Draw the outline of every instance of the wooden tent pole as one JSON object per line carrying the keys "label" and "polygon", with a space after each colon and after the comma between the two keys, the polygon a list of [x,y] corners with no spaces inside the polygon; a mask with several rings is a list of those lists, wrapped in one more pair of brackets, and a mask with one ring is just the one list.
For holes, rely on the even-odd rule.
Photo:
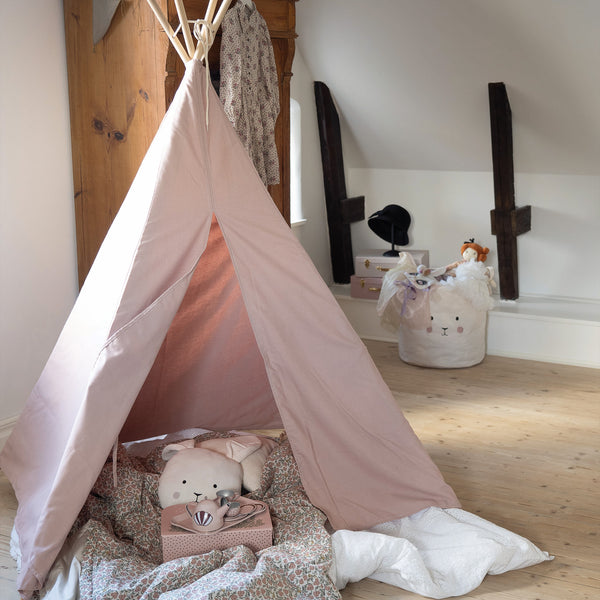
{"label": "wooden tent pole", "polygon": [[[200,35],[202,43],[198,42],[196,49],[194,53],[193,58],[202,60],[205,55],[199,56],[207,42],[208,34],[206,33],[207,29],[205,24],[202,24]],[[218,0],[209,0],[209,1],[205,15],[204,20],[207,23],[212,23],[212,21],[217,3]]]}
{"label": "wooden tent pole", "polygon": [[[205,17],[205,21],[212,24],[212,28],[213,36],[220,26],[229,7],[232,0],[223,0],[215,18],[212,20],[215,10],[217,0],[210,0]],[[201,36],[204,43],[198,43],[193,58],[196,59],[203,60],[213,42],[213,39],[208,39],[208,34],[206,34],[206,26],[203,24],[201,31]]]}
{"label": "wooden tent pole", "polygon": [[175,34],[171,26],[155,0],[146,0],[152,9],[157,19],[158,19],[169,39],[178,53],[184,64],[189,62],[190,58],[185,49]]}
{"label": "wooden tent pole", "polygon": [[195,46],[191,32],[183,0],[175,0],[175,4],[184,38],[186,44],[187,52],[190,57],[194,54],[195,50]]}
{"label": "wooden tent pole", "polygon": [[[178,53],[184,64],[190,61],[192,57],[195,59],[203,60],[213,42],[214,34],[221,24],[230,5],[232,0],[223,0],[220,6],[214,21],[212,20],[218,0],[210,0],[207,9],[203,25],[200,34],[201,39],[199,40],[194,49],[194,44],[189,25],[183,0],[175,0],[175,4],[178,14],[183,34],[187,48],[187,52],[179,40],[161,9],[156,0],[147,0],[155,15],[159,21],[172,44]],[[212,36],[207,33],[207,24],[211,23]]]}
{"label": "wooden tent pole", "polygon": [[210,0],[208,5],[204,19],[204,20],[208,22],[212,22],[218,0]]}
{"label": "wooden tent pole", "polygon": [[232,0],[223,0],[216,17],[213,23],[213,27],[215,31],[219,28],[221,24],[230,5]]}

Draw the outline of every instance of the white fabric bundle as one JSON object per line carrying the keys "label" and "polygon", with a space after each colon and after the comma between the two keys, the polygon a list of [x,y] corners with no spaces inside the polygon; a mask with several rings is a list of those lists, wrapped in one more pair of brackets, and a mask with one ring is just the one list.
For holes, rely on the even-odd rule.
{"label": "white fabric bundle", "polygon": [[487,574],[493,575],[533,565],[553,558],[547,552],[543,552],[527,539],[461,509],[444,509],[432,507],[405,518],[379,525],[368,531],[337,531],[332,535],[334,559],[331,576],[338,589],[342,589],[349,583],[369,577],[421,595],[437,599],[463,595],[478,587]]}

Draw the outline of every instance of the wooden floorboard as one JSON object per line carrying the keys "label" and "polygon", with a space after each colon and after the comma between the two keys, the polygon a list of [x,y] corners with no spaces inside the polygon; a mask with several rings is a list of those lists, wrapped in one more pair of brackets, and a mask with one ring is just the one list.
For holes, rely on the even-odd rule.
{"label": "wooden floorboard", "polygon": [[[596,600],[600,598],[600,505],[598,479],[600,468],[600,374],[599,370],[488,356],[482,364],[467,369],[449,370],[426,369],[407,365],[399,361],[395,343],[367,342],[371,355],[415,431],[467,510],[526,537],[556,557],[553,561],[505,574],[487,577],[479,588],[462,598],[482,600]],[[344,600],[385,598],[406,599],[419,597],[378,582],[366,580],[348,586],[342,593]]]}
{"label": "wooden floorboard", "polygon": [[[372,356],[408,420],[447,481],[455,490],[465,509],[527,538],[556,557],[553,561],[501,575],[486,577],[481,586],[462,598],[474,600],[600,600],[600,499],[599,495],[600,451],[600,370],[488,356],[482,364],[466,369],[449,370],[427,369],[406,365],[398,359],[396,345],[384,342],[365,342]],[[0,598],[10,600],[19,598],[14,590],[15,568],[7,550],[17,502],[6,479],[0,472]],[[343,600],[414,599],[420,596],[368,579],[348,586],[342,593]]]}
{"label": "wooden floorboard", "polygon": [[3,472],[0,470],[0,598],[3,600],[18,600],[19,596],[16,590],[15,584],[16,578],[16,570],[15,563],[10,553],[10,538],[12,527],[16,513],[17,506],[17,502],[11,487]]}

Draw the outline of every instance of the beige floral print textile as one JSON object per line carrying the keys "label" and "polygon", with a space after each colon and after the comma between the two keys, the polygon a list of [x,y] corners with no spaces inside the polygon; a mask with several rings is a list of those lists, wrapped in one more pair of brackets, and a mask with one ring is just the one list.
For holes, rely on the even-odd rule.
{"label": "beige floral print textile", "polygon": [[279,183],[279,163],[274,133],[275,125],[280,109],[277,71],[271,39],[266,23],[252,2],[246,5],[238,0],[228,11],[222,23],[222,34],[220,68],[221,72],[220,95],[227,116],[234,126],[261,178],[265,185]]}

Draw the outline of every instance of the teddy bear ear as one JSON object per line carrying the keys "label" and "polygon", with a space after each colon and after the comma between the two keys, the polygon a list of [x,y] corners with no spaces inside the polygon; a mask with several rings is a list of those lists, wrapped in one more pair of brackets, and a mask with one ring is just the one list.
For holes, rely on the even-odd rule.
{"label": "teddy bear ear", "polygon": [[175,443],[169,444],[164,448],[162,452],[162,456],[163,460],[168,461],[176,454],[182,450],[191,448],[195,447],[193,446],[194,440],[186,440],[179,443]]}
{"label": "teddy bear ear", "polygon": [[244,435],[231,438],[216,438],[204,441],[199,444],[200,447],[206,449],[219,453],[237,462],[241,462],[253,453],[263,446],[260,438],[254,435]]}

